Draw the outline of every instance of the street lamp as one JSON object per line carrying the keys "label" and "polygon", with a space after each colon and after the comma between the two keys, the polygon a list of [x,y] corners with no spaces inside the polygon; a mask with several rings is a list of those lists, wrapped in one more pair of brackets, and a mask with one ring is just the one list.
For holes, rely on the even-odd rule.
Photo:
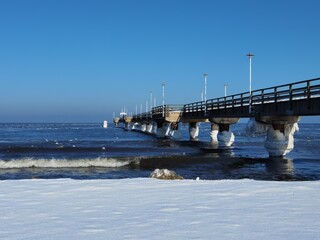
{"label": "street lamp", "polygon": [[249,57],[249,61],[250,69],[249,68],[250,76],[249,92],[250,97],[249,100],[249,113],[251,113],[252,103],[252,58],[254,55],[255,54],[251,53],[251,52],[246,55]]}
{"label": "street lamp", "polygon": [[152,91],[150,91],[150,113],[152,119]]}
{"label": "street lamp", "polygon": [[202,74],[204,75],[205,84],[204,93],[204,101],[206,101],[207,91],[207,80],[208,74],[206,73]]}
{"label": "street lamp", "polygon": [[207,80],[208,74],[206,73],[202,74],[204,75],[205,84],[204,93],[204,98],[205,104],[204,108],[205,114],[206,116],[206,107],[207,93]]}
{"label": "street lamp", "polygon": [[165,81],[163,81],[162,84],[162,117],[164,117],[164,98],[165,94],[164,96],[165,92]]}
{"label": "street lamp", "polygon": [[224,85],[224,95],[226,98],[227,94],[227,86],[229,85],[225,84]]}

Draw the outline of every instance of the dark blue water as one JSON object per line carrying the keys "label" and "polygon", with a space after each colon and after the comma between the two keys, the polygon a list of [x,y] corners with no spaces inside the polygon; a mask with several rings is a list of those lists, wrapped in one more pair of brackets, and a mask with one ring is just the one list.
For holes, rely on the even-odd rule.
{"label": "dark blue water", "polygon": [[236,138],[234,145],[230,148],[213,149],[210,143],[210,124],[201,124],[200,129],[199,141],[189,141],[187,126],[179,125],[179,131],[175,133],[174,138],[169,140],[157,139],[153,136],[131,131],[126,131],[121,128],[110,127],[106,129],[102,128],[101,124],[0,124],[0,180],[9,179],[44,178],[107,179],[148,177],[155,168],[167,168],[174,171],[188,179],[194,179],[198,177],[202,179],[238,179],[247,178],[259,180],[277,180],[284,181],[307,180],[320,180],[320,124],[299,124],[300,131],[295,133],[295,149],[284,158],[270,158],[264,147],[264,136],[256,137],[249,137],[245,131],[245,124],[238,124],[231,126]]}

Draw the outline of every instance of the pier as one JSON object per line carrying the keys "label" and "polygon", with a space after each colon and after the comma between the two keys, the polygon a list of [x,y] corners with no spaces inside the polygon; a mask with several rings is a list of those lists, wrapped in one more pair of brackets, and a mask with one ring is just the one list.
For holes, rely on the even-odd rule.
{"label": "pier", "polygon": [[150,111],[131,116],[123,115],[118,118],[114,118],[114,124],[123,123],[127,130],[137,130],[155,135],[159,138],[170,138],[179,127],[179,123],[185,123],[189,124],[189,133],[191,141],[197,139],[199,134],[199,123],[204,122],[211,122],[211,141],[218,146],[227,147],[231,146],[235,140],[234,135],[231,130],[230,125],[237,123],[242,118],[249,118],[248,131],[261,134],[266,134],[265,148],[269,152],[270,156],[284,156],[294,148],[294,133],[298,128],[298,123],[301,116],[311,116],[320,115],[320,78],[306,80],[252,91],[203,101],[179,105],[163,105],[152,108]]}

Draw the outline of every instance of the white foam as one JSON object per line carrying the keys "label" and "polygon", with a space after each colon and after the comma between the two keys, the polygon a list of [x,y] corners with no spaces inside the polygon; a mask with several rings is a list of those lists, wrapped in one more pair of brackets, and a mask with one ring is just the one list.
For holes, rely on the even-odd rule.
{"label": "white foam", "polygon": [[124,166],[128,165],[131,161],[124,161],[118,160],[111,158],[105,158],[83,159],[70,160],[68,159],[42,159],[26,158],[21,159],[7,160],[0,160],[0,169],[28,168],[33,168],[31,167],[40,168],[77,168],[96,167],[115,168]]}

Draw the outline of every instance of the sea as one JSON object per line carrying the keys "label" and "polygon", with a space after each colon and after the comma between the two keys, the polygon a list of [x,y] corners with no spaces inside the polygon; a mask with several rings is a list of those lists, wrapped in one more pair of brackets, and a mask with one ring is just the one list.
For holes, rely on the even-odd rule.
{"label": "sea", "polygon": [[106,129],[99,123],[0,123],[0,180],[16,179],[51,179],[60,178],[83,179],[113,179],[149,177],[152,171],[163,168],[174,171],[186,179],[220,180],[225,179],[247,179],[281,181],[305,181],[320,180],[320,124],[299,124],[299,131],[295,133],[295,149],[284,157],[270,157],[264,146],[265,135],[253,136],[247,133],[245,123],[234,124],[231,128],[235,136],[235,141],[232,147],[213,147],[210,140],[210,124],[204,123],[200,124],[200,132],[198,141],[189,141],[188,125],[180,124],[172,139],[158,139],[154,136],[135,131],[128,131],[120,126],[116,127],[111,124]]}

